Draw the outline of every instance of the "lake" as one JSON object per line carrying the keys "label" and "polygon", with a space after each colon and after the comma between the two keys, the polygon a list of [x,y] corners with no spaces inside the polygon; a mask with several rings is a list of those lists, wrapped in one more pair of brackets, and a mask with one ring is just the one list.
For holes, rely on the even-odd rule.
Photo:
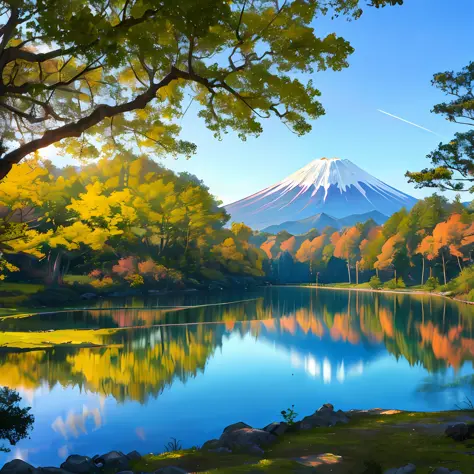
{"label": "lake", "polygon": [[219,436],[226,425],[240,420],[258,428],[281,418],[280,411],[294,404],[297,414],[308,415],[327,401],[339,409],[383,407],[413,410],[434,410],[453,409],[468,397],[474,400],[474,340],[473,335],[474,307],[431,296],[352,292],[312,288],[275,287],[247,293],[187,294],[165,298],[96,301],[88,308],[0,321],[0,331],[110,328],[102,341],[107,347],[72,349],[59,348],[48,350],[17,353],[0,353],[0,384],[18,389],[36,418],[31,438],[20,442],[9,453],[0,455],[0,465],[12,458],[21,458],[35,465],[59,465],[69,454],[78,453],[91,456],[112,450],[150,452],[161,452],[172,436],[181,441],[182,447],[190,447]]}

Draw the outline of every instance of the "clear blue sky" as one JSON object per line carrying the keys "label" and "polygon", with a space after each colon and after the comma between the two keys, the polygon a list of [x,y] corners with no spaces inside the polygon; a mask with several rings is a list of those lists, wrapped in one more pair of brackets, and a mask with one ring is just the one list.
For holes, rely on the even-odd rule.
{"label": "clear blue sky", "polygon": [[299,139],[276,119],[264,122],[264,132],[258,139],[250,138],[244,143],[234,134],[227,134],[219,143],[190,109],[182,122],[183,130],[182,137],[197,143],[198,151],[190,160],[164,160],[164,164],[173,170],[193,172],[208,185],[213,193],[226,203],[242,198],[275,182],[300,168],[310,161],[324,156],[346,158],[391,185],[416,197],[432,194],[430,190],[417,190],[404,179],[405,170],[417,170],[427,165],[426,154],[436,147],[442,138],[382,114],[376,110],[381,109],[423,126],[449,139],[455,131],[464,129],[430,113],[432,106],[444,100],[444,96],[430,84],[433,73],[447,70],[459,70],[474,58],[472,31],[474,14],[474,0],[406,0],[406,6],[378,9],[367,8],[361,20],[353,22],[325,18],[314,23],[318,35],[325,35],[333,31],[349,40],[356,50],[350,59],[350,67],[341,72],[314,73],[313,82],[322,92],[321,100],[326,110],[325,116],[313,122],[313,132]]}

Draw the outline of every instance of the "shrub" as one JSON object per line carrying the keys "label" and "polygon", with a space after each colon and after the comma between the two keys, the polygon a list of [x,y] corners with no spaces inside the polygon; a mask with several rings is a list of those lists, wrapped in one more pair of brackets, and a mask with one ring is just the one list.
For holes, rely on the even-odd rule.
{"label": "shrub", "polygon": [[428,278],[424,286],[427,290],[432,291],[433,291],[440,286],[438,278],[433,276]]}
{"label": "shrub", "polygon": [[285,422],[290,426],[294,424],[295,420],[298,415],[294,410],[294,405],[291,406],[291,407],[286,410],[281,410],[281,414]]}
{"label": "shrub", "polygon": [[108,276],[105,276],[101,279],[97,279],[90,282],[90,283],[94,288],[99,289],[108,288],[114,285],[114,282],[112,278]]}
{"label": "shrub", "polygon": [[385,287],[390,289],[394,289],[405,288],[406,286],[402,278],[399,277],[398,279],[393,278],[385,283]]}
{"label": "shrub", "polygon": [[377,275],[375,275],[371,277],[369,281],[369,286],[373,289],[378,289],[382,287],[382,283],[380,279]]}

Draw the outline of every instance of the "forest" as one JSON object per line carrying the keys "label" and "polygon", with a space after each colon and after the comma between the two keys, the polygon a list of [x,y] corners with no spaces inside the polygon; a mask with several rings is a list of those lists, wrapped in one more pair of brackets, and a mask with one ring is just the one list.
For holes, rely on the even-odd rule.
{"label": "forest", "polygon": [[371,220],[338,231],[329,227],[319,232],[314,229],[303,235],[292,235],[284,230],[275,235],[253,230],[241,223],[229,222],[229,217],[201,180],[187,173],[175,174],[148,157],[131,155],[125,157],[114,155],[80,167],[57,168],[49,161],[33,158],[16,165],[0,184],[2,280],[45,284],[50,287],[109,293],[126,289],[134,291],[203,288],[218,288],[264,284],[310,283],[327,284],[342,282],[392,288],[419,285],[433,290],[442,285],[453,291],[466,294],[472,289],[472,253],[474,241],[474,211],[457,197],[453,202],[437,194],[421,200],[410,210],[403,209],[393,214],[382,227]]}

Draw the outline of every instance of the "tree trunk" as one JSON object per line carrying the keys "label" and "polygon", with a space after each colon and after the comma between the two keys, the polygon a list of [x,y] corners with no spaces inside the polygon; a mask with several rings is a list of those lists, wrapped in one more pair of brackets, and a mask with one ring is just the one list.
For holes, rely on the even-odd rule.
{"label": "tree trunk", "polygon": [[360,284],[359,283],[359,262],[356,262],[356,285]]}
{"label": "tree trunk", "polygon": [[430,269],[429,276],[430,274],[429,278],[432,278],[432,268],[430,265]]}
{"label": "tree trunk", "polygon": [[395,283],[397,280],[397,271],[398,270],[394,269],[394,273]]}
{"label": "tree trunk", "polygon": [[49,283],[54,285],[58,285],[60,284],[61,274],[61,269],[62,253],[63,252],[59,251],[58,252],[55,259],[50,271],[49,279]]}
{"label": "tree trunk", "polygon": [[421,285],[425,284],[424,283],[425,264],[425,258],[426,257],[422,256],[422,266],[421,281]]}
{"label": "tree trunk", "polygon": [[348,279],[350,285],[351,283],[351,279],[350,266],[350,262],[348,259],[347,263],[348,275]]}
{"label": "tree trunk", "polygon": [[463,269],[462,270],[462,266],[461,261],[459,256],[457,256],[457,260],[460,271],[461,273]]}
{"label": "tree trunk", "polygon": [[447,283],[446,274],[446,269],[444,253],[442,250],[441,253],[443,269],[444,285],[448,284]]}

